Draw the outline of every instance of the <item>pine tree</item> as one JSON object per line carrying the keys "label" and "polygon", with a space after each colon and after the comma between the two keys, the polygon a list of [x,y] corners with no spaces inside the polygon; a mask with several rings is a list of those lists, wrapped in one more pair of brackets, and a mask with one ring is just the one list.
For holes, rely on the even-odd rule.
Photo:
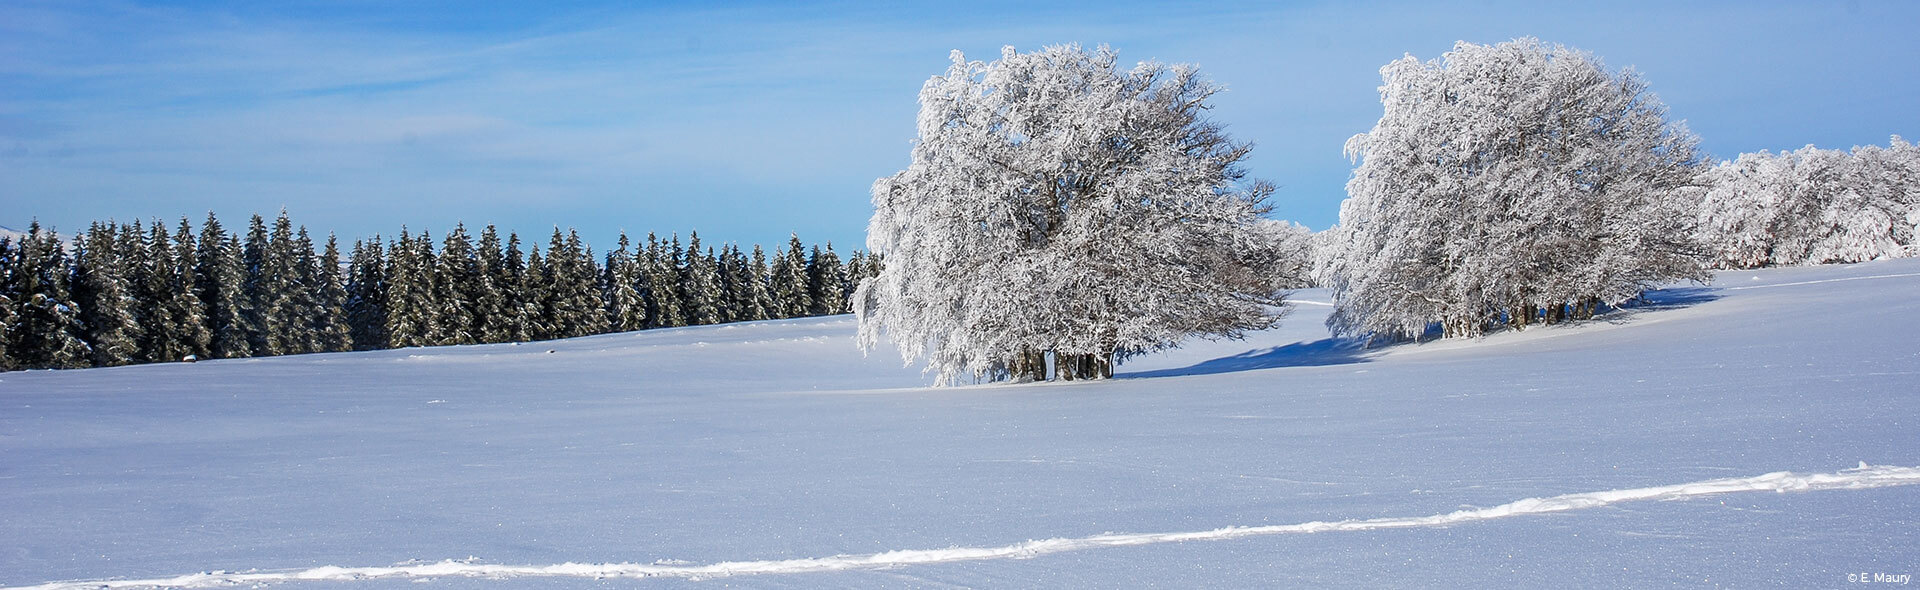
{"label": "pine tree", "polygon": [[10,352],[9,345],[13,337],[15,311],[15,307],[11,292],[11,269],[16,266],[14,259],[17,252],[10,237],[0,236],[0,372],[9,371],[17,368],[17,363]]}
{"label": "pine tree", "polygon": [[205,309],[204,314],[210,337],[209,356],[215,358],[244,358],[252,355],[247,326],[250,302],[246,294],[246,273],[237,237],[227,234],[213,213],[209,212],[206,222],[202,226],[195,274],[197,295]]}
{"label": "pine tree", "polygon": [[549,246],[547,263],[553,289],[547,310],[554,338],[568,338],[605,332],[607,322],[603,307],[600,301],[599,272],[590,250],[584,247],[576,232],[571,230],[564,235],[556,228]]}
{"label": "pine tree", "polygon": [[823,252],[820,246],[814,246],[806,267],[808,291],[811,305],[809,315],[820,316],[840,314],[848,311],[844,290],[846,281],[845,268],[829,242]]}
{"label": "pine tree", "polygon": [[438,325],[441,331],[432,338],[436,344],[447,345],[473,344],[477,342],[478,323],[475,295],[482,282],[481,270],[463,222],[445,236],[436,264],[432,302],[439,311],[440,319]]}
{"label": "pine tree", "polygon": [[243,324],[249,346],[251,356],[267,356],[275,353],[270,351],[267,336],[267,317],[271,294],[266,282],[268,274],[267,263],[269,240],[263,218],[255,213],[250,219],[242,253],[242,258],[244,305],[241,310],[243,314]]}
{"label": "pine tree", "polygon": [[515,339],[514,318],[517,312],[512,307],[510,300],[515,284],[496,229],[492,224],[483,229],[476,247],[476,256],[478,280],[472,287],[469,297],[473,303],[477,330],[476,337],[480,342],[489,343],[509,342]]}
{"label": "pine tree", "polygon": [[141,281],[136,287],[141,306],[140,321],[145,328],[141,343],[142,357],[149,362],[173,362],[195,353],[187,318],[181,316],[183,311],[176,301],[175,290],[180,282],[173,245],[164,224],[156,219],[148,231],[149,236],[145,244],[143,258],[137,258],[146,269]]}
{"label": "pine tree", "polygon": [[316,350],[320,352],[339,352],[352,350],[352,333],[345,309],[347,296],[342,280],[341,260],[336,237],[330,232],[324,250],[315,271],[317,275],[314,290],[316,298],[312,323],[316,341]]}
{"label": "pine tree", "polygon": [[735,244],[728,244],[722,247],[717,262],[718,273],[720,278],[720,322],[746,321],[751,314],[751,301],[748,291],[748,265],[744,256]]}
{"label": "pine tree", "polygon": [[129,307],[133,302],[132,287],[126,282],[124,260],[118,254],[118,241],[113,224],[95,222],[78,242],[75,257],[72,295],[80,311],[80,319],[85,329],[84,338],[93,351],[92,364],[96,366],[117,366],[129,364],[138,357],[141,327],[135,320]]}
{"label": "pine tree", "polygon": [[524,327],[524,341],[535,341],[553,339],[558,332],[551,319],[555,277],[549,264],[541,255],[538,246],[530,246],[526,266],[521,277],[520,291],[522,295],[520,320]]}
{"label": "pine tree", "polygon": [[81,368],[90,365],[91,352],[81,336],[83,330],[75,306],[69,296],[67,281],[68,269],[64,250],[57,235],[51,231],[43,231],[36,219],[31,223],[5,272],[7,283],[1,290],[12,303],[13,311],[5,347],[14,365],[23,368]]}
{"label": "pine tree", "polygon": [[128,290],[127,313],[140,328],[135,335],[135,348],[130,357],[130,363],[146,363],[166,360],[153,356],[150,339],[153,333],[165,330],[164,322],[157,324],[149,319],[155,314],[154,307],[158,303],[150,291],[150,276],[153,271],[149,249],[148,233],[143,222],[137,219],[130,224],[121,224],[115,232],[114,256],[123,261],[121,268]]}
{"label": "pine tree", "polygon": [[346,311],[353,350],[373,350],[387,348],[389,344],[387,329],[387,275],[388,265],[381,237],[377,235],[370,240],[355,242],[350,263],[346,305]]}
{"label": "pine tree", "polygon": [[746,272],[746,280],[745,284],[748,316],[744,318],[749,321],[770,319],[775,317],[777,305],[769,288],[769,279],[770,271],[765,253],[761,246],[756,244],[753,249],[752,258]]}
{"label": "pine tree", "polygon": [[619,236],[618,249],[608,254],[606,267],[607,303],[609,320],[613,331],[624,332],[644,329],[647,324],[647,305],[641,293],[640,263],[631,249],[631,242],[624,231]]}
{"label": "pine tree", "polygon": [[307,321],[310,316],[307,294],[303,292],[307,285],[302,276],[303,272],[293,225],[283,209],[274,222],[262,262],[261,292],[264,302],[262,313],[264,319],[266,354],[272,356],[311,352]]}
{"label": "pine tree", "polygon": [[643,296],[649,305],[649,328],[676,327],[686,325],[677,286],[677,235],[673,247],[668,247],[653,234],[649,232],[645,274],[646,281]]}
{"label": "pine tree", "polygon": [[388,261],[386,299],[386,332],[388,336],[388,349],[430,345],[429,337],[433,332],[431,315],[428,310],[427,299],[431,291],[431,279],[424,253],[420,251],[420,240],[414,239],[404,226],[399,238],[391,244]]}
{"label": "pine tree", "polygon": [[528,256],[521,256],[520,240],[516,233],[510,233],[505,254],[507,285],[506,303],[512,318],[512,341],[524,342],[533,340],[535,332],[540,327],[539,310],[531,283],[536,279],[531,276],[535,251]]}
{"label": "pine tree", "polygon": [[802,244],[796,235],[791,235],[787,251],[774,262],[770,282],[771,293],[776,305],[774,317],[781,318],[794,318],[807,316],[814,305],[808,288],[806,256]]}
{"label": "pine tree", "polygon": [[181,346],[197,359],[209,357],[212,338],[204,305],[197,294],[197,280],[196,264],[198,248],[190,221],[183,216],[174,237],[174,258],[170,261],[174,270],[173,282],[170,287],[169,304],[180,324],[176,331]]}
{"label": "pine tree", "polygon": [[700,239],[696,230],[690,237],[690,242],[685,254],[685,264],[679,275],[679,292],[689,325],[706,325],[720,322],[718,275],[715,262],[710,253],[702,251]]}

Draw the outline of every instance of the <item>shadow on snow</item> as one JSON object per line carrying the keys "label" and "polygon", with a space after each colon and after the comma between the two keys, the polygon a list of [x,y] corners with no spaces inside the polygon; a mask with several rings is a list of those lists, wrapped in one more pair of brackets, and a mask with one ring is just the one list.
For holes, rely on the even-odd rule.
{"label": "shadow on snow", "polygon": [[1251,350],[1231,356],[1213,359],[1186,367],[1117,374],[1122,379],[1218,374],[1224,373],[1284,367],[1339,365],[1366,362],[1358,340],[1343,338],[1328,338],[1311,342],[1299,342],[1282,346]]}
{"label": "shadow on snow", "polygon": [[[1283,346],[1252,350],[1231,356],[1212,359],[1186,367],[1117,374],[1116,378],[1124,379],[1203,375],[1286,367],[1339,365],[1368,362],[1365,352],[1431,340],[1439,336],[1439,326],[1435,323],[1423,337],[1394,342],[1375,342],[1371,347],[1363,346],[1363,338],[1329,338],[1311,342],[1299,342]],[[1616,323],[1630,322],[1637,313],[1684,308],[1720,299],[1723,295],[1714,287],[1699,286],[1648,290],[1640,296],[1593,319]],[[1498,327],[1493,332],[1506,331]]]}

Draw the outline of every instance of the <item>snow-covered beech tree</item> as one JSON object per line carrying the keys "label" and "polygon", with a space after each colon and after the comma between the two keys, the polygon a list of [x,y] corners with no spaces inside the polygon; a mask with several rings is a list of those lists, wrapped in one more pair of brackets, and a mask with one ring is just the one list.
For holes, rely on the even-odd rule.
{"label": "snow-covered beech tree", "polygon": [[1490,46],[1462,42],[1435,61],[1423,62],[1409,56],[1381,68],[1384,113],[1372,131],[1352,137],[1345,151],[1358,162],[1320,268],[1337,304],[1328,326],[1339,335],[1415,336],[1437,321],[1447,336],[1475,336],[1497,322],[1516,325],[1590,315],[1599,304],[1614,304],[1637,295],[1652,284],[1682,278],[1704,278],[1690,224],[1702,167],[1694,136],[1681,124],[1667,122],[1665,108],[1633,70],[1609,71],[1592,54],[1525,38]]}
{"label": "snow-covered beech tree", "polygon": [[1275,255],[1280,263],[1276,268],[1277,274],[1275,278],[1280,286],[1289,289],[1299,289],[1319,286],[1313,271],[1313,263],[1319,240],[1316,234],[1304,226],[1293,222],[1264,219],[1259,222],[1259,230],[1267,234],[1261,242],[1277,249]]}
{"label": "snow-covered beech tree", "polygon": [[1221,125],[1206,118],[1210,98],[1220,90],[1191,66],[1147,62],[1122,70],[1113,51],[1067,45],[1020,55],[1008,46],[996,62],[969,61],[955,50],[949,70],[925,83],[910,167],[874,183],[868,247],[886,257],[884,268],[857,289],[853,304],[860,325],[859,344],[869,351],[884,330],[909,364],[924,356],[942,384],[965,378],[1045,380],[1050,356],[1059,379],[1110,376],[1116,356],[1175,345],[1190,336],[1231,337],[1272,326],[1280,314],[1279,251],[1261,228],[1269,185],[1247,180],[1240,166],[1251,146],[1230,140]]}
{"label": "snow-covered beech tree", "polygon": [[1777,154],[1767,152],[1749,153],[1715,167],[1710,175],[1712,188],[1704,195],[1698,212],[1702,241],[1715,247],[1713,263],[1721,268],[1747,268],[1763,266],[1855,262],[1885,257],[1910,256],[1916,254],[1916,219],[1920,217],[1920,149],[1895,135],[1887,148],[1872,146],[1855,147],[1851,152],[1810,147]]}

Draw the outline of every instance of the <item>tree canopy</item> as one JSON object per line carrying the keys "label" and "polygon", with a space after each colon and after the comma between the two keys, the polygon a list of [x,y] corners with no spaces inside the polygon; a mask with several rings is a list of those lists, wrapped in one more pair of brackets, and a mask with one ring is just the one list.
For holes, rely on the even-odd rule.
{"label": "tree canopy", "polygon": [[1247,179],[1241,165],[1251,146],[1231,140],[1221,125],[1205,117],[1218,88],[1191,66],[1143,62],[1129,70],[1118,67],[1115,51],[1066,45],[1020,55],[1009,46],[995,62],[969,61],[955,50],[949,70],[925,83],[910,167],[873,184],[874,215],[869,226],[868,248],[887,255],[886,268],[858,289],[854,303],[863,347],[872,348],[883,329],[908,363],[924,356],[942,384],[963,377],[1045,379],[1049,352],[1062,378],[1109,376],[1116,356],[1175,345],[1191,335],[1231,337],[1276,323],[1282,298],[1276,284],[1281,248],[1260,225],[1271,186]]}

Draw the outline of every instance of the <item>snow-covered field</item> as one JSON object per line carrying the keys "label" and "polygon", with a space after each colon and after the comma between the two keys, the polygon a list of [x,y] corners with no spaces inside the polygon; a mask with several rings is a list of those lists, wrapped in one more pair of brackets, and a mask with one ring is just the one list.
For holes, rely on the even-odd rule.
{"label": "snow-covered field", "polygon": [[296,588],[772,586],[880,587],[1613,586],[1840,586],[1920,574],[1920,402],[1920,259],[1724,274],[1710,287],[1682,286],[1655,294],[1659,302],[1584,324],[1361,352],[1324,340],[1325,293],[1307,290],[1285,327],[1238,342],[1200,343],[1123,365],[1117,381],[934,389],[890,352],[861,358],[849,316],[610,335],[547,343],[420,349],[0,375],[0,586],[241,585],[282,582]]}

